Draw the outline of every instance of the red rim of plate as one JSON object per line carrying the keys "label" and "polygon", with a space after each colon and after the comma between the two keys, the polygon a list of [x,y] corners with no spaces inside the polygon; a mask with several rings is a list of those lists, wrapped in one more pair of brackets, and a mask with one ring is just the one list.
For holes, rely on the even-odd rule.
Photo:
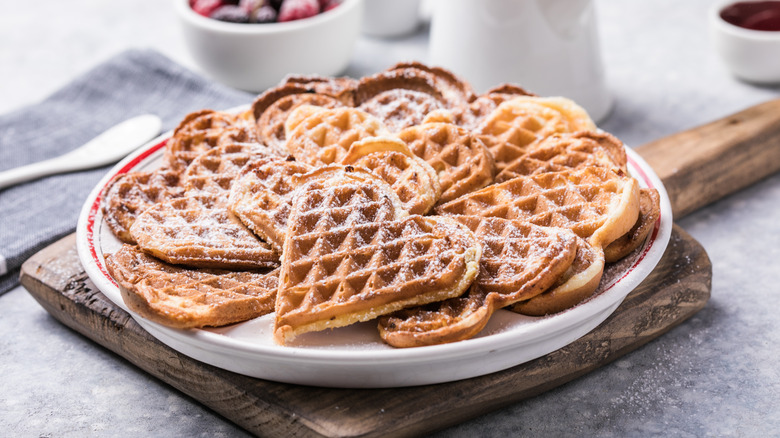
{"label": "red rim of plate", "polygon": [[94,236],[94,231],[95,217],[100,209],[103,193],[115,176],[127,173],[146,158],[163,147],[167,144],[168,139],[164,139],[137,156],[122,167],[108,178],[105,183],[98,192],[93,203],[90,208],[86,223],[86,240],[89,252],[96,266],[105,277],[109,281],[117,287],[117,284],[107,271],[105,264],[101,262],[96,250]]}

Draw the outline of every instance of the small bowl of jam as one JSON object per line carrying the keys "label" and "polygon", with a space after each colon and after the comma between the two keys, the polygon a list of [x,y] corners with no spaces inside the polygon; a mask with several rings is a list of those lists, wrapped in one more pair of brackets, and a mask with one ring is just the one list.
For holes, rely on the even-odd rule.
{"label": "small bowl of jam", "polygon": [[732,1],[713,8],[710,14],[710,25],[714,46],[732,73],[737,77],[748,82],[760,84],[780,84],[780,0],[765,0],[763,1]]}

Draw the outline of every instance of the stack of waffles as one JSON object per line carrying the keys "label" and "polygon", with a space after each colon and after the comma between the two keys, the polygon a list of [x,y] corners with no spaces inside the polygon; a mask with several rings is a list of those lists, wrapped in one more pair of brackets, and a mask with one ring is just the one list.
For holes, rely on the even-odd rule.
{"label": "stack of waffles", "polygon": [[561,312],[590,298],[599,285],[606,264],[616,262],[641,246],[659,217],[659,199],[656,191],[642,188],[627,172],[625,147],[617,138],[597,129],[585,110],[566,98],[536,96],[514,85],[502,85],[480,95],[450,71],[417,63],[404,63],[362,79],[292,76],[258,97],[248,111],[238,114],[204,110],[186,116],[169,138],[159,170],[117,175],[103,192],[103,218],[124,246],[106,257],[106,264],[129,307],[144,317],[172,327],[185,328],[227,325],[275,312],[274,339],[282,346],[301,334],[375,319],[381,340],[398,348],[457,342],[477,335],[499,308],[537,317]]}

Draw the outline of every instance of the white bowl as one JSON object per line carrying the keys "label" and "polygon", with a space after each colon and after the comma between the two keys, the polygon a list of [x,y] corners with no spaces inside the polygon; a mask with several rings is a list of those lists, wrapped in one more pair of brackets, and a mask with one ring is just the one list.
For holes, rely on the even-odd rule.
{"label": "white bowl", "polygon": [[780,83],[780,31],[765,31],[746,29],[727,22],[721,16],[721,12],[728,6],[738,2],[733,0],[728,2],[718,4],[710,10],[709,16],[711,35],[715,48],[729,69],[735,76],[748,82],[764,84]]}
{"label": "white bowl", "polygon": [[289,73],[333,76],[342,73],[348,65],[353,52],[354,44],[360,32],[363,16],[363,0],[344,0],[338,7],[310,18],[283,23],[245,24],[224,22],[201,16],[191,9],[187,0],[173,0],[182,26],[186,44],[194,60],[204,72],[218,81],[235,88],[257,93],[276,84]]}

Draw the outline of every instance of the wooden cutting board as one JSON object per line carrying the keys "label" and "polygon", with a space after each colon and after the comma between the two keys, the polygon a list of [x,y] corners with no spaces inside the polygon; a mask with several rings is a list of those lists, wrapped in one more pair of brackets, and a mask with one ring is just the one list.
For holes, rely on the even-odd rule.
{"label": "wooden cutting board", "polygon": [[[277,383],[246,377],[207,365],[174,351],[147,334],[131,318],[96,289],[80,265],[75,246],[75,235],[68,236],[33,256],[22,267],[21,282],[47,311],[67,326],[120,355],[147,372],[173,386],[254,434],[265,436],[412,436],[447,427],[554,388],[612,361],[670,330],[705,306],[711,290],[711,264],[702,246],[675,224],[667,250],[653,273],[628,296],[619,308],[596,329],[566,347],[535,360],[501,372],[453,383],[405,388],[360,390],[319,388]],[[780,169],[780,99],[730,117],[638,148],[666,184],[677,218]]]}

